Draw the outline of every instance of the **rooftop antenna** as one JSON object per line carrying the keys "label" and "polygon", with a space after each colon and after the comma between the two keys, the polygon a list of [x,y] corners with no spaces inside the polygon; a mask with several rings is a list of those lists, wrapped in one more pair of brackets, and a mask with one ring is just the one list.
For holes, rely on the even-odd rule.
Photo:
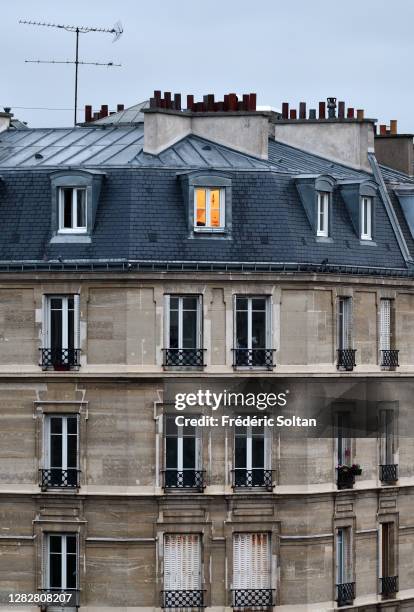
{"label": "rooftop antenna", "polygon": [[114,67],[118,67],[122,65],[111,62],[104,63],[96,62],[89,62],[79,61],[79,34],[83,33],[98,32],[113,34],[113,42],[118,41],[123,32],[123,26],[119,21],[111,28],[104,28],[84,26],[67,25],[44,22],[31,21],[27,20],[19,20],[19,23],[36,26],[41,26],[51,28],[56,28],[75,33],[76,35],[75,60],[71,61],[45,60],[25,60],[26,63],[41,63],[64,64],[75,64],[75,88],[74,97],[75,101],[74,108],[74,124],[76,127],[77,121],[78,80],[78,68],[80,64],[87,65]]}

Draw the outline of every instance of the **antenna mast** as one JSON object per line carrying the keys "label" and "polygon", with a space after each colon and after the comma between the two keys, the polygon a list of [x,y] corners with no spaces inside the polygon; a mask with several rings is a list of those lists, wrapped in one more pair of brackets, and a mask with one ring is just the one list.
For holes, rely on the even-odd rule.
{"label": "antenna mast", "polygon": [[102,66],[115,67],[122,66],[119,64],[115,64],[112,62],[103,63],[95,62],[84,62],[79,60],[79,34],[83,33],[98,32],[113,34],[113,42],[115,42],[119,39],[123,32],[122,24],[118,22],[111,28],[104,28],[84,26],[65,25],[52,23],[23,20],[19,20],[19,23],[28,25],[39,26],[62,29],[76,34],[75,55],[74,61],[39,60],[24,60],[28,63],[41,63],[64,64],[75,64],[74,118],[74,124],[76,127],[77,121],[78,80],[78,68],[80,64]]}

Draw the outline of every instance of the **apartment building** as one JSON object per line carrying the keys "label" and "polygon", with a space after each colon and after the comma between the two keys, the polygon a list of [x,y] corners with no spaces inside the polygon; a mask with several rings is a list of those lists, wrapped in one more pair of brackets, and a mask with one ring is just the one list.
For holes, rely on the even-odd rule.
{"label": "apartment building", "polygon": [[[0,610],[13,610],[21,601],[29,610],[144,611],[159,609],[264,610],[414,610],[414,412],[412,408],[414,361],[414,179],[378,163],[374,153],[375,121],[331,98],[308,112],[302,102],[298,112],[284,104],[281,113],[256,110],[256,95],[228,96],[218,103],[211,94],[198,103],[190,95],[183,110],[180,95],[156,92],[149,102],[109,115],[105,106],[96,115],[87,107],[84,125],[69,129],[33,129],[10,125],[8,113],[1,114],[0,153]],[[273,394],[273,402],[257,410],[230,401],[214,410],[197,400],[177,411],[176,398],[197,393]],[[272,417],[317,419],[318,427],[277,427],[255,424],[248,417]],[[224,425],[203,424],[202,419],[228,417]]]}

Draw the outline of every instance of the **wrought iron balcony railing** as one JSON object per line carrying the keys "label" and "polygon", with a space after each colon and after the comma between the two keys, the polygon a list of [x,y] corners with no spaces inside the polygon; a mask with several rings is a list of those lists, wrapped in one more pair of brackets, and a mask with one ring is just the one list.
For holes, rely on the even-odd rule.
{"label": "wrought iron balcony railing", "polygon": [[352,371],[356,364],[355,355],[356,353],[356,349],[337,349],[337,368],[347,371]]}
{"label": "wrought iron balcony railing", "polygon": [[46,490],[50,488],[80,488],[80,470],[75,468],[69,468],[65,469],[57,468],[39,469],[40,479],[40,486],[42,490]]}
{"label": "wrought iron balcony railing", "polygon": [[243,488],[263,488],[269,491],[273,491],[273,474],[274,470],[270,470],[261,468],[254,468],[250,470],[242,468],[237,468],[232,470],[232,486],[234,489]]}
{"label": "wrought iron balcony railing", "polygon": [[380,580],[380,594],[384,596],[388,596],[397,593],[399,589],[398,580],[398,576],[388,576],[386,577],[382,577],[378,580]]}
{"label": "wrought iron balcony railing", "polygon": [[167,469],[164,472],[164,490],[177,489],[192,489],[202,493],[205,487],[204,477],[205,471],[203,470],[185,469],[183,470]]}
{"label": "wrought iron balcony railing", "polygon": [[271,370],[275,367],[274,358],[275,349],[261,349],[233,348],[233,367],[236,368],[240,367],[263,368]]}
{"label": "wrought iron balcony railing", "polygon": [[263,609],[268,609],[274,606],[274,589],[232,589],[232,607],[236,609],[250,609],[254,608]]}
{"label": "wrought iron balcony railing", "polygon": [[41,365],[43,370],[53,369],[57,371],[65,371],[73,369],[78,369],[80,366],[80,349],[41,348]]}
{"label": "wrought iron balcony railing", "polygon": [[337,601],[339,607],[347,605],[352,605],[353,601],[355,598],[355,585],[354,581],[349,583],[336,584],[337,590],[337,597],[336,601]]}
{"label": "wrought iron balcony railing", "polygon": [[63,588],[46,588],[40,589],[39,596],[40,600],[38,605],[40,606],[41,610],[47,610],[52,607],[58,609],[62,607],[67,607],[72,609],[80,606],[80,593],[79,589]]}
{"label": "wrought iron balcony railing", "polygon": [[204,590],[164,590],[162,593],[162,607],[167,609],[172,608],[200,608],[205,607],[204,600]]}
{"label": "wrought iron balcony railing", "polygon": [[381,350],[381,367],[388,368],[392,368],[399,367],[399,350]]}
{"label": "wrought iron balcony railing", "polygon": [[398,464],[383,464],[379,466],[380,468],[380,481],[388,483],[395,483],[398,479]]}
{"label": "wrought iron balcony railing", "polygon": [[200,348],[202,349],[183,349],[169,348],[167,349],[163,349],[164,357],[163,367],[167,367],[171,366],[176,367],[205,367],[204,358],[204,353],[206,349]]}
{"label": "wrought iron balcony railing", "polygon": [[341,466],[336,468],[337,472],[337,485],[338,489],[351,489],[355,483],[355,473],[350,467],[346,466]]}

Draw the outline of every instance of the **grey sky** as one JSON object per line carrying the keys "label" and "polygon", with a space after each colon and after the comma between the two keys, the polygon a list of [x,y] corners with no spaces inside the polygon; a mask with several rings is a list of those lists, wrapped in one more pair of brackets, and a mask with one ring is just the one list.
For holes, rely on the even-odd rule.
{"label": "grey sky", "polygon": [[3,5],[0,26],[1,70],[0,107],[12,105],[16,116],[34,126],[72,125],[72,111],[24,110],[15,107],[73,108],[73,66],[25,64],[24,59],[73,59],[75,35],[64,31],[17,24],[19,18],[110,27],[119,19],[124,25],[124,36],[114,45],[109,34],[83,34],[80,41],[81,60],[90,61],[112,61],[123,64],[123,68],[80,67],[79,106],[108,104],[113,109],[119,102],[128,106],[149,97],[154,89],[197,94],[214,93],[220,96],[228,92],[258,92],[258,104],[279,107],[284,100],[297,105],[303,99],[311,107],[331,94],[357,108],[365,108],[367,115],[388,123],[391,118],[399,119],[399,132],[414,130],[413,104],[414,82],[410,68],[414,51],[413,25],[414,3],[406,0],[349,0],[342,2],[319,0],[297,0],[293,3],[279,0],[213,0],[203,3],[192,0],[153,2],[146,0],[99,1],[73,0],[64,3],[53,0],[18,0]]}

